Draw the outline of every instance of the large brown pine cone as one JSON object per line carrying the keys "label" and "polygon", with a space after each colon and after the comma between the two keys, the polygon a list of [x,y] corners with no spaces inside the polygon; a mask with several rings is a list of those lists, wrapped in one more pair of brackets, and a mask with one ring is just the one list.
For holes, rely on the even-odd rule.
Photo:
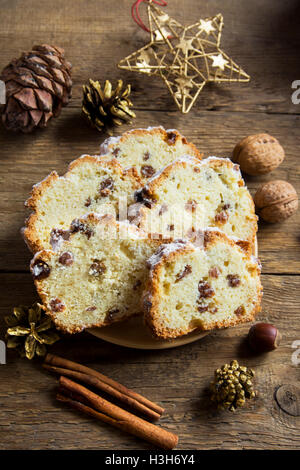
{"label": "large brown pine cone", "polygon": [[0,79],[4,81],[6,86],[6,104],[2,110],[2,121],[7,129],[15,131],[30,132],[36,127],[46,127],[48,121],[52,116],[57,117],[60,113],[62,107],[67,105],[71,96],[72,81],[70,76],[71,68],[71,64],[64,59],[64,50],[61,48],[45,44],[34,46],[31,52],[23,53],[19,59],[13,59],[8,66],[4,68],[0,76]]}

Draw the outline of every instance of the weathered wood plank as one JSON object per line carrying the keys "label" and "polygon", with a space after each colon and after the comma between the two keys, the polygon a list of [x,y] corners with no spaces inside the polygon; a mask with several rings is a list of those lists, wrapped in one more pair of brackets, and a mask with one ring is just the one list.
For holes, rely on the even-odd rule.
{"label": "weathered wood plank", "polygon": [[[103,80],[107,78],[114,80],[120,76],[133,84],[133,100],[137,109],[149,109],[176,110],[175,106],[167,90],[160,80],[118,70],[116,66],[119,60],[148,42],[148,34],[139,29],[131,18],[130,9],[132,1],[118,2],[117,8],[112,8],[109,0],[93,1],[75,0],[70,8],[68,2],[27,0],[23,2],[1,1],[2,26],[0,40],[4,46],[0,52],[0,68],[4,66],[23,50],[29,50],[34,43],[52,42],[65,48],[67,55],[74,67],[73,71],[74,83],[72,106],[79,106],[81,99],[81,84],[91,77]],[[224,15],[225,25],[221,47],[252,76],[252,80],[249,84],[217,85],[208,86],[200,95],[196,108],[200,110],[233,110],[238,111],[299,113],[300,107],[291,102],[291,83],[299,77],[298,47],[300,34],[297,21],[299,14],[299,4],[297,0],[264,2],[262,7],[260,0],[254,0],[248,4],[244,1],[234,0],[228,5],[215,1],[198,3],[192,1],[184,2],[184,7],[180,0],[172,0],[165,11],[185,24],[189,24],[199,17],[213,16],[221,11]]]}
{"label": "weathered wood plank", "polygon": [[[71,160],[84,153],[96,153],[104,137],[85,126],[80,117],[81,86],[89,77],[115,80],[120,77],[133,84],[132,99],[138,116],[132,126],[141,127],[161,124],[168,128],[178,128],[207,155],[228,156],[240,137],[265,130],[279,138],[286,151],[286,159],[278,169],[263,178],[245,178],[252,194],[262,182],[272,179],[285,179],[291,182],[300,194],[300,166],[297,151],[300,143],[299,126],[299,106],[291,102],[291,82],[299,78],[298,50],[300,35],[298,24],[300,6],[297,0],[242,1],[236,0],[226,3],[215,0],[205,2],[173,0],[165,11],[187,25],[199,17],[212,16],[220,11],[224,14],[225,26],[222,42],[222,48],[253,77],[249,84],[233,85],[210,85],[203,90],[194,109],[186,117],[177,112],[170,96],[160,80],[118,70],[116,64],[120,59],[147,42],[147,34],[138,29],[130,17],[131,0],[118,2],[113,9],[111,0],[75,0],[68,2],[38,0],[1,0],[0,69],[23,50],[29,50],[34,43],[50,42],[64,47],[68,58],[73,64],[73,98],[60,117],[52,122],[46,130],[27,135],[14,135],[0,129],[0,214],[2,222],[0,230],[0,339],[5,338],[3,316],[11,311],[13,305],[31,303],[36,297],[31,276],[27,272],[30,256],[19,234],[25,215],[23,205],[32,185],[43,178],[54,168],[62,175]],[[264,289],[263,310],[258,319],[275,323],[283,335],[281,346],[274,352],[259,356],[251,354],[245,341],[249,325],[213,332],[202,340],[184,347],[161,351],[141,351],[122,348],[99,340],[86,333],[65,338],[53,346],[52,351],[99,369],[106,374],[163,404],[167,411],[160,424],[179,435],[179,449],[242,449],[300,449],[299,419],[284,413],[274,399],[274,392],[280,385],[299,382],[299,368],[291,363],[292,341],[300,339],[300,303],[299,298],[300,274],[299,213],[283,224],[270,225],[261,223],[259,233],[259,254],[263,264],[263,280]],[[147,444],[70,410],[55,402],[56,379],[41,369],[39,363],[19,359],[14,352],[8,351],[8,365],[0,365],[1,431],[0,449],[151,449]],[[207,388],[215,368],[235,358],[257,371],[258,398],[246,408],[234,414],[216,412],[210,405]]]}
{"label": "weathered wood plank", "polygon": [[[259,318],[275,323],[283,335],[281,346],[274,352],[258,356],[251,353],[244,341],[249,325],[216,332],[195,343],[179,348],[161,351],[136,351],[112,345],[85,334],[65,338],[63,342],[54,345],[52,351],[95,367],[104,373],[159,402],[167,409],[167,414],[161,419],[161,425],[180,435],[180,449],[192,448],[209,449],[218,447],[227,448],[300,448],[299,425],[297,418],[289,416],[280,410],[274,399],[274,391],[280,385],[297,381],[300,377],[298,368],[291,362],[292,342],[300,337],[299,318],[300,304],[298,295],[300,276],[266,276],[262,277],[265,290],[262,313]],[[1,379],[0,384],[1,407],[0,426],[2,436],[0,448],[62,448],[73,449],[116,448],[120,449],[151,448],[145,444],[63,407],[55,402],[56,379],[41,369],[38,363],[19,359],[13,352],[9,352],[7,366],[0,366]],[[207,391],[214,369],[234,358],[256,369],[259,397],[246,408],[234,414],[216,412],[210,405]],[[1,285],[7,296],[1,299],[1,314],[7,313],[11,307],[19,302],[30,302],[35,297],[30,276],[25,274],[10,275],[0,275]],[[207,432],[208,423],[211,432]]]}

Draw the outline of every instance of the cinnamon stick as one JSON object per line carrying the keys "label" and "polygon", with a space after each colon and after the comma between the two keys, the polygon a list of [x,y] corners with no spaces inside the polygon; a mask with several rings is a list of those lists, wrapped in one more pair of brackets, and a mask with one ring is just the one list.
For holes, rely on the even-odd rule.
{"label": "cinnamon stick", "polygon": [[[73,407],[100,420],[110,424],[147,441],[162,449],[169,450],[173,449],[178,444],[178,437],[172,433],[142,419],[120,408],[92,392],[85,387],[67,378],[62,376],[60,382],[62,389],[72,396],[81,397],[84,403],[73,399],[64,397],[61,393],[58,394],[57,399],[68,403]],[[91,406],[86,405],[88,402]]]}
{"label": "cinnamon stick", "polygon": [[68,369],[57,367],[52,366],[48,364],[43,364],[44,368],[59,375],[68,377],[74,379],[78,381],[94,387],[108,394],[117,399],[121,402],[129,406],[135,410],[141,413],[147,417],[153,420],[157,420],[160,418],[160,414],[159,414],[143,404],[119,391],[109,385],[99,378],[98,377]]}
{"label": "cinnamon stick", "polygon": [[48,353],[45,359],[45,364],[49,364],[55,367],[61,367],[65,369],[72,370],[76,372],[80,372],[88,375],[96,377],[111,387],[124,395],[133,399],[145,406],[156,413],[160,415],[164,412],[164,409],[157,404],[151,401],[139,394],[99,372],[88,367],[58,356]]}

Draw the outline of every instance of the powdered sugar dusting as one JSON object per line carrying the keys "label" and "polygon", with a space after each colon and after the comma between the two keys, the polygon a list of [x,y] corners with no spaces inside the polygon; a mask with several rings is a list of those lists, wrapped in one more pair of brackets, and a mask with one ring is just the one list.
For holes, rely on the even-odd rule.
{"label": "powdered sugar dusting", "polygon": [[34,265],[32,269],[32,274],[33,272],[34,277],[39,277],[40,275],[43,271],[43,266],[37,264],[35,265]]}
{"label": "powdered sugar dusting", "polygon": [[259,259],[256,257],[252,255],[251,257],[251,261],[258,266],[258,268],[261,272],[262,268],[262,265]]}
{"label": "powdered sugar dusting", "polygon": [[[57,172],[55,171],[53,171],[44,178],[39,182],[33,185],[32,188],[32,192],[33,194],[34,190],[39,189],[47,180],[53,176],[57,177],[59,176]],[[25,202],[25,206],[27,206],[30,199],[30,198]]]}
{"label": "powdered sugar dusting", "polygon": [[228,235],[223,231],[217,227],[211,226],[213,227],[206,227],[201,229],[205,232],[207,231],[213,232],[217,232],[222,233],[226,237],[230,239],[235,242],[243,241],[237,237],[236,237],[232,235]]}
{"label": "powdered sugar dusting", "polygon": [[[30,251],[32,251],[31,247],[29,243],[25,234],[26,226],[24,228],[23,226],[20,230],[21,235],[27,247]],[[25,222],[25,225],[26,223],[28,219],[28,217]]]}
{"label": "powdered sugar dusting", "polygon": [[150,269],[152,269],[160,262],[163,257],[167,257],[168,256],[172,253],[177,251],[189,245],[192,246],[192,244],[185,240],[175,240],[174,242],[167,244],[162,244],[154,254],[147,260],[147,264]]}
{"label": "powdered sugar dusting", "polygon": [[227,161],[231,162],[231,160],[229,158],[225,157],[218,157],[214,156],[210,156],[206,158],[200,162],[201,164],[206,163],[210,161]]}
{"label": "powdered sugar dusting", "polygon": [[170,167],[174,165],[179,162],[185,162],[192,165],[196,165],[201,162],[198,162],[194,157],[187,155],[183,155],[183,156],[166,165],[156,172],[152,177],[148,179],[148,183],[145,186],[146,189],[150,183],[160,177],[162,173]]}
{"label": "powdered sugar dusting", "polygon": [[165,130],[163,126],[159,125],[161,126],[149,126],[146,128],[139,128],[133,129],[129,131],[128,132],[128,133],[132,133],[136,131],[136,130],[141,131],[150,131],[158,129]]}
{"label": "powdered sugar dusting", "polygon": [[198,163],[200,164],[204,164],[211,161],[224,161],[229,162],[232,164],[233,168],[233,170],[237,172],[239,177],[242,178],[241,172],[240,171],[240,167],[239,165],[235,163],[235,165],[229,158],[225,157],[222,157],[210,156]]}
{"label": "powdered sugar dusting", "polygon": [[50,244],[52,248],[54,251],[58,250],[63,242],[69,240],[71,231],[69,230],[55,229],[55,228],[51,230],[50,237]]}
{"label": "powdered sugar dusting", "polygon": [[202,163],[191,155],[183,155],[170,164],[171,165],[176,162],[185,162],[191,164],[197,164]]}
{"label": "powdered sugar dusting", "polygon": [[100,156],[107,154],[109,151],[109,147],[117,144],[120,140],[122,136],[122,135],[115,137],[113,136],[106,139],[103,142],[100,146]]}
{"label": "powdered sugar dusting", "polygon": [[211,161],[216,161],[221,162],[225,161],[230,162],[232,163],[230,159],[226,158],[221,158],[213,156],[211,156],[205,159],[200,161],[189,155],[182,155],[182,156],[173,161],[174,162],[169,163],[162,168],[158,171],[149,179],[147,184],[145,186],[146,189],[150,183],[160,177],[162,173],[163,173],[169,168],[176,165],[178,163],[184,162],[190,164],[188,165],[198,166],[199,168],[206,165]]}
{"label": "powdered sugar dusting", "polygon": [[118,144],[120,140],[124,135],[133,133],[136,131],[140,131],[149,132],[154,131],[158,129],[162,130],[168,133],[169,132],[175,132],[179,134],[180,134],[178,130],[174,129],[167,129],[166,131],[164,127],[160,125],[161,126],[149,126],[146,128],[138,128],[132,129],[126,132],[126,133],[119,136],[113,136],[106,139],[103,142],[100,146],[100,156],[105,154],[110,153],[110,147],[114,146]]}

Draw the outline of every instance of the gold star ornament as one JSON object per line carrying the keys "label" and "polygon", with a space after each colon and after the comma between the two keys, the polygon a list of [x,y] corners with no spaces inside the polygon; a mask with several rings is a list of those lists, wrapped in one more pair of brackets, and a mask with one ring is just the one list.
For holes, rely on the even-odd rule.
{"label": "gold star ornament", "polygon": [[158,75],[164,80],[176,104],[182,113],[189,112],[206,83],[211,82],[247,82],[251,79],[248,74],[231,59],[220,47],[221,36],[223,25],[223,16],[219,14],[211,18],[201,19],[189,26],[184,26],[161,10],[150,1],[147,4],[150,35],[150,42],[120,61],[118,67],[122,69],[153,75]]}

